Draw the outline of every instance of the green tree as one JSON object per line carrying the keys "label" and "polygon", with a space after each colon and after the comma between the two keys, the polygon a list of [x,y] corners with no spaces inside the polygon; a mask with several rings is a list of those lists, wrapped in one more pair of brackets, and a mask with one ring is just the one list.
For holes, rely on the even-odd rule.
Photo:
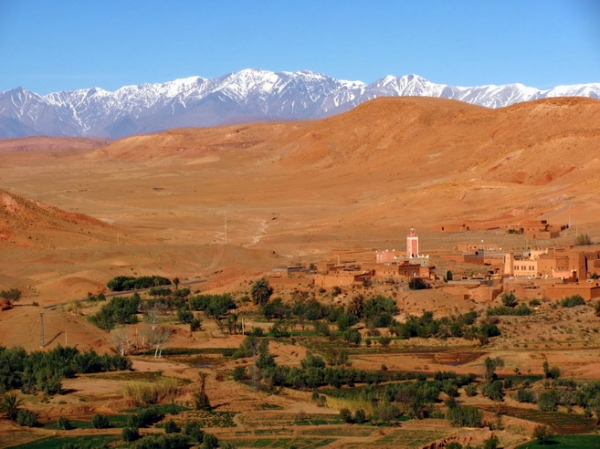
{"label": "green tree", "polygon": [[266,278],[263,277],[252,284],[251,291],[251,295],[254,305],[263,305],[267,303],[273,293],[273,289],[269,284]]}
{"label": "green tree", "polygon": [[540,410],[545,411],[556,411],[558,408],[559,400],[557,392],[552,390],[548,391],[543,391],[538,395],[537,404]]}
{"label": "green tree", "polygon": [[498,367],[504,367],[504,360],[499,357],[493,358],[487,357],[484,362],[485,366],[485,375],[484,373],[485,380],[487,383],[494,381],[497,377],[495,372]]}
{"label": "green tree", "polygon": [[1,291],[0,293],[0,297],[1,297],[7,300],[11,308],[13,304],[21,299],[22,293],[20,290],[13,288],[9,289],[11,290]]}
{"label": "green tree", "polygon": [[13,393],[8,393],[3,396],[2,401],[0,404],[0,412],[5,413],[10,420],[15,421],[16,419],[22,403],[22,400],[17,398],[17,395]]}
{"label": "green tree", "polygon": [[501,295],[501,299],[504,306],[512,308],[516,306],[517,304],[517,300],[516,295],[512,292],[506,292]]}
{"label": "green tree", "polygon": [[100,414],[97,414],[93,416],[91,421],[92,425],[95,429],[105,429],[110,427],[110,423],[108,417],[104,415]]}
{"label": "green tree", "polygon": [[547,425],[539,424],[534,428],[532,436],[536,439],[543,445],[550,444],[553,440],[554,433],[551,428]]}

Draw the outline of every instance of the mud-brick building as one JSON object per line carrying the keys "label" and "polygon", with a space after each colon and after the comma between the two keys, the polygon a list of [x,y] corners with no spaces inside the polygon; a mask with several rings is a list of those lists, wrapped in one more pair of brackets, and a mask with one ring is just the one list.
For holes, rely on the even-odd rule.
{"label": "mud-brick building", "polygon": [[545,289],[545,296],[551,299],[556,300],[571,296],[578,295],[589,301],[593,299],[600,298],[600,283],[594,282],[582,282],[578,283],[574,283],[556,284]]}
{"label": "mud-brick building", "polygon": [[569,247],[571,248],[551,248],[543,250],[533,250],[529,252],[520,254],[506,253],[504,261],[504,272],[505,276],[524,277],[537,277],[554,278],[575,281],[582,281],[595,275],[600,276],[600,250],[591,250]]}

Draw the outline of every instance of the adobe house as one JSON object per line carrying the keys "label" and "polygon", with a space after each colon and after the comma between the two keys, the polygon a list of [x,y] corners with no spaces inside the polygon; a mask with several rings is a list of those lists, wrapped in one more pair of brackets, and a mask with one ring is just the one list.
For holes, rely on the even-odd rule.
{"label": "adobe house", "polygon": [[595,283],[583,282],[580,283],[556,284],[545,289],[545,296],[554,300],[559,300],[570,296],[579,295],[588,301],[596,298],[600,298],[600,283]]}
{"label": "adobe house", "polygon": [[479,242],[471,242],[459,243],[457,246],[457,250],[463,253],[474,253],[478,251],[485,251],[494,252],[502,249],[495,243],[491,242],[483,242],[483,240]]}

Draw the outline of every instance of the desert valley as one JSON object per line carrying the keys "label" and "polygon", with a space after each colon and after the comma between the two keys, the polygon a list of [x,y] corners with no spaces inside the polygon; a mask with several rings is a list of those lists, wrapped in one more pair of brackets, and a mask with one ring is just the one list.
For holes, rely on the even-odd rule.
{"label": "desert valley", "polygon": [[[342,114],[319,120],[261,123],[174,130],[113,140],[57,137],[32,137],[0,140],[0,287],[4,300],[0,314],[0,374],[4,419],[0,419],[0,447],[208,447],[349,448],[534,447],[551,440],[559,447],[599,447],[600,409],[600,274],[600,101],[586,98],[549,98],[493,109],[440,98],[376,98]],[[52,390],[41,377],[9,363],[8,350],[54,353],[70,347],[116,358],[88,371],[72,356],[73,372],[56,374]],[[35,422],[19,422],[6,411],[9,397],[35,416]],[[419,237],[416,251],[406,248],[411,236]],[[98,425],[99,416],[109,419],[110,427]],[[135,284],[146,277],[151,285]]]}

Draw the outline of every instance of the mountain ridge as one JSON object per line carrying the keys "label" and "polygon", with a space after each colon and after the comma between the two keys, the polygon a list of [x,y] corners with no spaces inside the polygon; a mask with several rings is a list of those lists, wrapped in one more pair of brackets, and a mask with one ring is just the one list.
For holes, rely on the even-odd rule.
{"label": "mountain ridge", "polygon": [[97,87],[51,93],[43,96],[20,87],[0,92],[0,138],[40,135],[84,137],[119,138],[139,134],[158,132],[173,128],[218,126],[228,124],[269,121],[283,121],[325,118],[351,109],[358,105],[374,98],[390,96],[420,96],[452,99],[490,108],[499,108],[526,101],[559,96],[579,96],[600,99],[600,83],[559,86],[546,90],[516,84],[466,87],[437,84],[415,74],[398,77],[388,75],[369,84],[361,81],[340,80],[310,71],[286,72],[274,72],[265,70],[246,69],[213,79],[196,76],[160,83],[124,86],[112,92]]}

